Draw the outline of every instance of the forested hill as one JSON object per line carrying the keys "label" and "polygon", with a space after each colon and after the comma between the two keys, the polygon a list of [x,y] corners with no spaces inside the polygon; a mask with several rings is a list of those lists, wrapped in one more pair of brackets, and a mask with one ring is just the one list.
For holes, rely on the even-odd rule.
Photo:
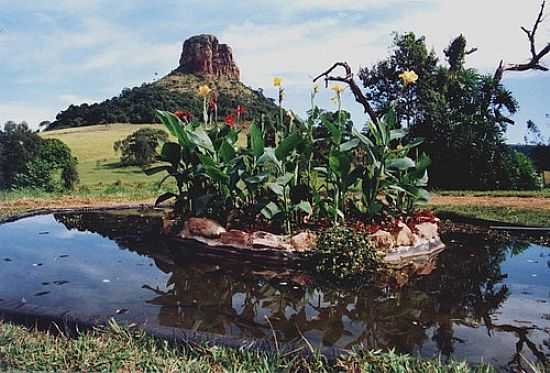
{"label": "forested hill", "polygon": [[218,116],[222,120],[225,115],[231,112],[239,105],[246,109],[243,120],[257,118],[264,114],[276,114],[279,110],[272,100],[265,97],[261,92],[252,89],[240,82],[240,71],[233,59],[231,48],[224,44],[220,44],[214,35],[198,35],[190,38],[184,42],[179,65],[173,72],[155,82],[146,84],[130,89],[126,88],[117,96],[99,103],[72,105],[57,115],[56,120],[48,125],[46,130],[110,123],[133,123],[137,124],[158,122],[155,116],[155,109],[174,111],[191,111],[195,117],[202,117],[203,103],[197,92],[199,86],[206,84],[217,94]]}

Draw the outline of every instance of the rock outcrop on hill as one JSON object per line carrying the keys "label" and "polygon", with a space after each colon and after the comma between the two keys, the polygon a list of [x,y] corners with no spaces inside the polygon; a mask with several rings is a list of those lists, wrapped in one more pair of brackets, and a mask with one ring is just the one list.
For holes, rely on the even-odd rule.
{"label": "rock outcrop on hill", "polygon": [[219,119],[232,112],[238,105],[247,109],[243,120],[247,121],[264,116],[269,117],[278,115],[278,108],[271,99],[264,96],[261,90],[252,89],[241,82],[239,69],[234,59],[230,46],[220,43],[214,35],[202,34],[190,37],[184,42],[178,67],[165,76],[155,81],[130,89],[125,89],[117,96],[99,103],[72,105],[57,115],[56,119],[45,130],[51,130],[108,123],[154,123],[158,121],[155,114],[155,109],[171,111],[183,110],[192,112],[195,118],[202,118],[202,98],[198,97],[197,88],[206,84],[216,93]]}
{"label": "rock outcrop on hill", "polygon": [[205,34],[201,34],[192,37],[184,41],[180,61],[180,65],[177,70],[182,73],[187,74],[193,74],[208,77],[224,78],[236,80],[240,79],[240,72],[234,60],[231,48],[226,44],[220,44],[217,38],[213,35]]}

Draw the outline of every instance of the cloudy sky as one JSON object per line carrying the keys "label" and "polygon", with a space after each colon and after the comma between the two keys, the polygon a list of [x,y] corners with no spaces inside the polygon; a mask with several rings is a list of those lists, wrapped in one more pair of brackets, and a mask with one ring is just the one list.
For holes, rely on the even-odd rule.
{"label": "cloudy sky", "polygon": [[[43,120],[53,120],[57,112],[72,104],[100,101],[118,94],[125,87],[132,87],[166,74],[177,66],[183,40],[194,34],[209,33],[217,35],[221,42],[231,44],[244,82],[255,88],[263,87],[267,95],[275,95],[270,79],[275,75],[283,76],[288,95],[287,105],[300,114],[306,109],[312,76],[327,68],[336,60],[346,60],[355,68],[373,63],[387,55],[392,32],[412,31],[426,36],[427,42],[439,54],[454,36],[463,33],[472,45],[480,50],[469,58],[470,64],[486,72],[493,72],[500,58],[513,63],[523,62],[529,55],[528,45],[519,27],[523,25],[531,27],[540,5],[540,0],[282,0],[277,1],[249,0],[218,1],[210,0],[151,1],[147,0],[17,0],[0,0],[0,123],[10,120],[25,120],[34,125]],[[506,75],[505,82],[520,101],[521,111],[516,117],[517,124],[508,130],[508,142],[523,142],[526,119],[533,119],[550,137],[550,73],[530,72]],[[349,91],[344,98],[346,107],[352,111],[357,121],[364,120]],[[550,16],[538,33],[540,45],[550,40]],[[329,92],[324,92],[322,100],[328,105]]]}

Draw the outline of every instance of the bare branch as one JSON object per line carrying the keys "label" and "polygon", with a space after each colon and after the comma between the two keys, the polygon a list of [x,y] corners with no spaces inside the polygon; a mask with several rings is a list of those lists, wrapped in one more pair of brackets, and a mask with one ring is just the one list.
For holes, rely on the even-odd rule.
{"label": "bare branch", "polygon": [[500,81],[505,71],[525,71],[530,70],[549,71],[549,69],[541,64],[542,59],[548,54],[550,53],[550,42],[543,48],[537,52],[536,41],[536,33],[540,24],[543,22],[545,5],[547,0],[543,0],[540,10],[532,29],[530,30],[525,27],[521,27],[521,30],[526,34],[530,44],[531,59],[528,62],[520,64],[505,64],[501,61],[495,73],[495,80]]}
{"label": "bare branch", "polygon": [[465,55],[469,55],[474,53],[478,51],[478,48],[473,48],[469,50],[464,52]]}
{"label": "bare branch", "polygon": [[[364,109],[364,112],[368,114],[371,120],[376,124],[378,123],[378,119],[376,113],[361,90],[359,86],[355,82],[351,68],[346,62],[336,62],[333,66],[313,79],[313,83],[324,77],[325,84],[328,88],[328,81],[336,81],[346,83],[350,88],[354,96],[356,101],[362,105]],[[338,66],[344,69],[346,74],[345,76],[332,76],[330,75]]]}

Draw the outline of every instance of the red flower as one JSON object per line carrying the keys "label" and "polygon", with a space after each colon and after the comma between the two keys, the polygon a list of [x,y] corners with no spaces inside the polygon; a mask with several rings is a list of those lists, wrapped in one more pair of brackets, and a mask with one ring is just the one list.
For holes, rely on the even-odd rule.
{"label": "red flower", "polygon": [[213,96],[212,96],[209,102],[209,106],[210,110],[214,111],[215,110],[217,109],[217,101],[215,97]]}
{"label": "red flower", "polygon": [[238,105],[235,111],[236,115],[239,117],[246,112],[246,109],[240,105]]}
{"label": "red flower", "polygon": [[225,118],[225,122],[228,126],[233,127],[235,123],[235,118],[232,114],[228,114]]}
{"label": "red flower", "polygon": [[175,115],[181,120],[187,122],[189,122],[192,118],[192,113],[188,111],[177,111],[173,114]]}

